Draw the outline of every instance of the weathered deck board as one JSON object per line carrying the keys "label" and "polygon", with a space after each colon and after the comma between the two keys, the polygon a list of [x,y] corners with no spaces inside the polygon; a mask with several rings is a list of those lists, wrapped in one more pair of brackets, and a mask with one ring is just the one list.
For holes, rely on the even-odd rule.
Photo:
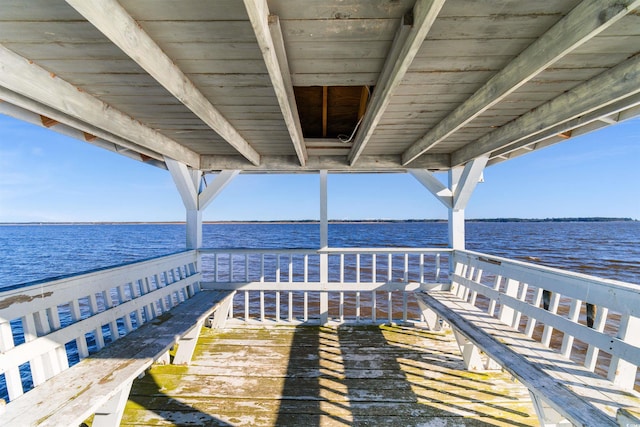
{"label": "weathered deck board", "polygon": [[451,334],[429,332],[421,329],[397,326],[317,327],[236,328],[218,332],[205,329],[200,339],[191,366],[154,366],[144,378],[134,383],[123,421],[122,426],[156,425],[253,426],[291,425],[325,426],[346,425],[411,425],[432,423],[439,426],[462,425],[538,425],[527,390],[503,373],[480,373],[466,371]]}

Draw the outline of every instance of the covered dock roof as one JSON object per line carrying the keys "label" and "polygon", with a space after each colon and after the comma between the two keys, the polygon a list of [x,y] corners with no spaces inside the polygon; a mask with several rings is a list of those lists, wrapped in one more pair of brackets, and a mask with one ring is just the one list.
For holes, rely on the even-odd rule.
{"label": "covered dock roof", "polygon": [[297,172],[326,170],[335,172],[427,170],[445,171],[486,155],[491,165],[640,114],[640,0],[541,0],[536,2],[479,0],[213,0],[3,0],[0,12],[0,112],[29,121],[162,168],[167,157],[199,171],[241,170],[245,172]]}

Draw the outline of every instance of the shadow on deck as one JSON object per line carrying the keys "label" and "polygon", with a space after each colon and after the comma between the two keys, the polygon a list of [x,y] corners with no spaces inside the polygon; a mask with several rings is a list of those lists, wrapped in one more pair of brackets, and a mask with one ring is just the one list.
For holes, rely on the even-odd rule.
{"label": "shadow on deck", "polygon": [[504,373],[473,373],[465,370],[452,334],[428,332],[420,327],[386,326],[363,326],[238,328],[221,331],[203,330],[191,366],[156,366],[142,379],[134,383],[122,424],[126,426],[155,425],[242,426],[300,426],[376,425],[395,426],[422,425],[454,426],[463,425],[485,426],[494,425],[525,426],[538,425],[527,390]]}

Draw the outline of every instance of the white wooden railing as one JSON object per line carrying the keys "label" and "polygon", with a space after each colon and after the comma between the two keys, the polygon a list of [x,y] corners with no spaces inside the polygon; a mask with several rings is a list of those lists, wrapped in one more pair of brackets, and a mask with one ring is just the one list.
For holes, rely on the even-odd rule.
{"label": "white wooden railing", "polygon": [[412,293],[426,284],[440,283],[447,280],[449,249],[404,248],[332,248],[319,250],[303,249],[249,249],[201,249],[204,288],[233,290],[237,291],[229,317],[234,320],[266,322],[323,323],[329,321],[344,322],[383,322],[420,320],[421,315]]}
{"label": "white wooden railing", "polygon": [[199,291],[200,274],[197,270],[197,254],[194,250],[145,261],[38,283],[0,292],[0,370],[7,388],[9,399],[12,400],[26,392],[23,383],[37,386],[81,359],[165,312]]}
{"label": "white wooden railing", "polygon": [[454,269],[452,277],[452,292],[507,324],[516,328],[545,345],[582,364],[592,372],[596,371],[624,389],[639,387],[638,368],[640,360],[640,285],[599,278],[487,255],[468,251],[455,251],[453,255]]}

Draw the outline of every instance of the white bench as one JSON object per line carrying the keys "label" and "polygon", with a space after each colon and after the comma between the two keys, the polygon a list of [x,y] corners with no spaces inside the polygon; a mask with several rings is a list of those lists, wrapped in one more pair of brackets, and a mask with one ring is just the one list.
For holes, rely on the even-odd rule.
{"label": "white bench", "polygon": [[508,325],[449,291],[435,290],[426,292],[417,292],[416,296],[431,329],[439,329],[444,322],[453,329],[468,369],[480,370],[495,368],[497,364],[516,378],[528,388],[542,426],[571,424],[579,426],[629,426],[637,422],[637,412],[640,408],[640,396],[637,392],[619,387],[602,377]]}
{"label": "white bench", "polygon": [[212,327],[222,326],[226,318],[233,293],[229,291],[201,291],[175,307],[141,326],[137,329],[41,384],[25,394],[10,402],[0,416],[0,425],[13,426],[77,426],[94,414],[93,427],[119,425],[133,381],[142,374],[156,361],[168,362],[170,349],[177,343],[178,347],[173,360],[173,364],[188,364],[191,359],[200,330],[214,312]]}
{"label": "white bench", "polygon": [[[30,284],[0,291],[0,370],[7,388],[9,403],[0,407],[0,425],[78,425],[95,412],[94,426],[118,424],[132,381],[155,361],[168,362],[168,348],[179,343],[173,363],[189,363],[199,331],[206,320],[215,310],[217,314],[216,326],[222,325],[227,316],[232,292],[201,291],[202,274],[197,270],[198,256],[195,250]],[[22,386],[25,378],[32,382],[33,388]]]}

